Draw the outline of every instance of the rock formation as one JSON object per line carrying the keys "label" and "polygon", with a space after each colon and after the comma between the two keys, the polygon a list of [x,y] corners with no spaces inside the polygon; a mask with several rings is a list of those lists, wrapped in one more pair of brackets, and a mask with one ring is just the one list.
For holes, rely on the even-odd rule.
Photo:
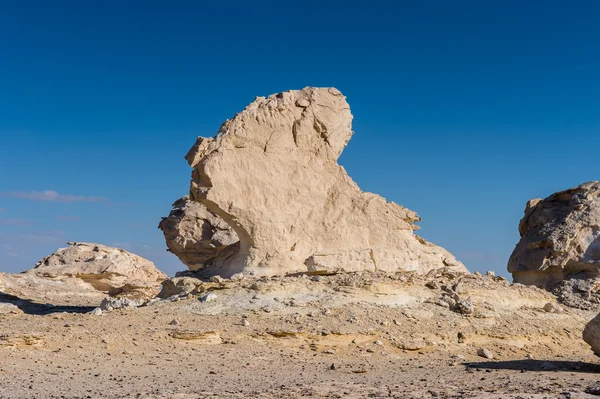
{"label": "rock formation", "polygon": [[54,253],[40,260],[35,267],[27,272],[45,278],[58,279],[75,277],[89,284],[98,291],[102,291],[114,296],[124,294],[132,296],[148,297],[156,295],[160,289],[161,282],[168,277],[156,267],[152,262],[122,249],[89,243],[74,243],[70,242],[68,247],[59,249]]}
{"label": "rock formation", "polygon": [[170,214],[160,222],[159,227],[163,232],[169,251],[176,255],[189,269],[194,271],[225,259],[234,254],[239,246],[239,238],[233,229],[223,220],[200,203],[189,200],[188,195],[176,201]]}
{"label": "rock formation", "polygon": [[553,194],[544,200],[534,199],[527,203],[524,216],[520,222],[519,227],[521,238],[509,260],[508,269],[513,275],[514,282],[541,287],[547,289],[558,289],[561,293],[568,284],[568,291],[572,291],[579,287],[587,287],[593,291],[594,282],[600,274],[600,181],[586,183],[570,189]]}
{"label": "rock formation", "polygon": [[[423,272],[445,267],[466,272],[465,267],[447,251],[420,238],[412,232],[417,229],[414,223],[420,220],[416,213],[372,193],[362,192],[336,161],[352,136],[350,108],[343,95],[335,88],[306,88],[258,98],[232,119],[224,122],[215,138],[199,138],[185,157],[193,169],[190,193],[190,198],[206,207],[207,211],[185,206],[180,210],[195,214],[181,218],[171,215],[162,225],[170,249],[194,269],[201,266],[206,274],[227,277],[240,272],[255,275],[271,275],[300,272],[330,273],[340,271],[397,271],[401,270]],[[234,230],[240,242],[229,248],[231,240],[212,243],[221,226],[221,219]],[[216,256],[207,258],[206,247],[235,249],[222,257],[222,251],[215,250]],[[186,227],[185,219],[199,221],[196,229]],[[188,231],[172,233],[170,227],[178,224]]]}
{"label": "rock formation", "polygon": [[593,351],[596,355],[600,356],[600,313],[597,316],[587,323],[584,329],[583,334],[583,340],[590,345]]}

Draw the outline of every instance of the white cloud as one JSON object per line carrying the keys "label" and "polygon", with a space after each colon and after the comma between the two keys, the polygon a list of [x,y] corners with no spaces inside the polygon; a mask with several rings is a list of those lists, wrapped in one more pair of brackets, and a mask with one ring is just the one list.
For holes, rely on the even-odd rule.
{"label": "white cloud", "polygon": [[17,191],[0,193],[0,197],[5,197],[38,201],[72,202],[107,202],[108,198],[97,196],[85,196],[66,194],[59,194],[58,192],[51,190],[46,190],[44,191],[37,191],[25,192]]}

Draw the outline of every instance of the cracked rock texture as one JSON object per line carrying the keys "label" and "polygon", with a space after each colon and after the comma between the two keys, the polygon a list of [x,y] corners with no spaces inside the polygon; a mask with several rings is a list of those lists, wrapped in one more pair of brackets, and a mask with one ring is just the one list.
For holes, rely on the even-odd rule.
{"label": "cracked rock texture", "polygon": [[176,201],[170,214],[160,222],[159,227],[163,232],[169,251],[176,255],[190,270],[194,271],[211,265],[234,254],[239,246],[239,238],[233,229],[222,219],[201,204],[190,200],[188,195]]}
{"label": "cracked rock texture", "polygon": [[[415,271],[425,273],[433,269],[447,267],[466,272],[466,268],[444,249],[426,241],[413,233],[417,228],[414,223],[420,220],[416,213],[372,193],[363,192],[336,161],[353,134],[351,127],[352,116],[346,99],[336,88],[308,88],[290,91],[256,99],[232,119],[224,122],[215,138],[199,138],[185,157],[193,169],[189,198],[208,209],[187,205],[178,208],[184,213],[184,217],[171,216],[162,224],[169,248],[192,269],[202,269],[202,273],[227,277],[239,272],[251,275],[272,275],[299,272],[331,273],[341,271]],[[212,243],[222,224],[214,214],[234,230],[239,240],[234,250],[225,254],[218,250],[231,241],[219,241],[213,248],[217,256],[207,258],[207,243]],[[167,225],[180,230],[173,235]],[[185,220],[197,220],[195,228]]]}
{"label": "cracked rock texture", "polygon": [[[600,181],[586,183],[570,189],[553,194],[544,200],[536,199],[529,201],[526,207],[524,216],[520,222],[519,227],[521,238],[509,260],[508,271],[512,273],[514,282],[532,285],[547,289],[551,289],[566,280],[573,280],[569,285],[574,287],[583,285],[579,281],[597,281],[600,267]],[[586,291],[585,296],[590,298],[589,290],[579,290]],[[578,290],[572,289],[573,293]]]}
{"label": "cracked rock texture", "polygon": [[70,242],[68,247],[59,249],[54,253],[40,260],[35,267],[25,273],[52,279],[77,278],[87,283],[97,290],[113,295],[130,295],[144,297],[151,297],[159,293],[161,282],[168,277],[162,272],[150,261],[122,249],[91,243],[80,243]]}

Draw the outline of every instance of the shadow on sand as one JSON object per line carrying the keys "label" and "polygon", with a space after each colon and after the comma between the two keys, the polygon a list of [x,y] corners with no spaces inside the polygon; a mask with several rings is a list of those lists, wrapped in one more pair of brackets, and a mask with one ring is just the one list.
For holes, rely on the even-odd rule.
{"label": "shadow on sand", "polygon": [[7,303],[14,305],[21,309],[24,313],[32,315],[46,315],[54,313],[60,313],[64,312],[73,313],[88,313],[96,308],[92,306],[67,306],[37,303],[28,299],[23,299],[13,295],[0,292],[0,304]]}
{"label": "shadow on sand", "polygon": [[504,361],[498,361],[476,362],[462,363],[469,368],[481,369],[508,370],[527,371],[544,372],[553,372],[562,371],[588,373],[600,373],[600,364],[575,361],[535,360],[530,359],[522,359],[524,360]]}

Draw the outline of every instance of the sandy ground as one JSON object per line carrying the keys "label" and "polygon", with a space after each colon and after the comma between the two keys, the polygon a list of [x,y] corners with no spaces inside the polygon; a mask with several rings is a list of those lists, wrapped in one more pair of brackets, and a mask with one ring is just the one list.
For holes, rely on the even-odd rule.
{"label": "sandy ground", "polygon": [[[456,283],[456,275],[427,276],[349,274],[334,276],[304,276],[203,284],[203,292],[172,300],[162,300],[141,308],[116,310],[99,315],[88,314],[96,304],[93,298],[82,299],[82,305],[60,303],[62,296],[51,305],[0,294],[0,398],[168,398],[179,399],[204,398],[594,398],[592,388],[600,378],[600,361],[581,339],[581,330],[595,312],[568,309],[558,314],[545,312],[542,308],[555,297],[535,288],[512,286],[498,277],[468,275],[464,278],[461,298],[472,297],[476,312],[466,316],[434,303],[443,292],[441,286]],[[495,356],[488,360],[476,354],[484,347]],[[217,295],[210,303],[198,300],[210,291]],[[435,280],[434,289],[424,286]]]}

